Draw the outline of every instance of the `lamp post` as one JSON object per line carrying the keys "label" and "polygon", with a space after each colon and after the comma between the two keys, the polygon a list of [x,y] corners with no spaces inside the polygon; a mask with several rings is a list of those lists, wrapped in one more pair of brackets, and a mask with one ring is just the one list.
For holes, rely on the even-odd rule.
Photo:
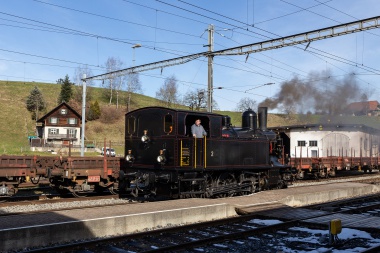
{"label": "lamp post", "polygon": [[266,84],[262,84],[254,87],[250,89],[243,91],[246,93],[248,91],[258,88],[263,86],[275,84],[273,83],[264,83]]}
{"label": "lamp post", "polygon": [[132,67],[136,66],[135,65],[135,48],[138,48],[142,46],[141,44],[136,44],[132,46],[133,52],[133,54]]}

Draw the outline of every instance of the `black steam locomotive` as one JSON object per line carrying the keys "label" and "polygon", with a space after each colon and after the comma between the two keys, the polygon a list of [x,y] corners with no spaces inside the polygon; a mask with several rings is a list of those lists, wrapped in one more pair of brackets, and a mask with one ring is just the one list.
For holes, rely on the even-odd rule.
{"label": "black steam locomotive", "polygon": [[[267,108],[259,108],[258,115],[250,109],[242,114],[242,128],[232,128],[230,117],[212,113],[178,110],[160,107],[149,107],[136,110],[126,114],[125,123],[125,165],[120,172],[120,189],[135,196],[142,195],[148,196],[165,194],[174,198],[201,197],[221,197],[248,194],[265,189],[286,187],[289,176],[287,167],[282,165],[278,161],[282,153],[281,146],[274,132],[267,130]],[[194,138],[191,132],[191,127],[198,118],[208,135],[203,138]]]}

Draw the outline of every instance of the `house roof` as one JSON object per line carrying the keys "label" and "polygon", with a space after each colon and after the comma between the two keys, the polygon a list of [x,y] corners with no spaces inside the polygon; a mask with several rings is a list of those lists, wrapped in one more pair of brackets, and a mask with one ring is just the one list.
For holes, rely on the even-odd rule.
{"label": "house roof", "polygon": [[37,122],[45,122],[43,121],[53,113],[63,106],[65,106],[70,110],[79,118],[81,118],[81,115],[75,110],[65,102],[62,102],[62,103],[58,105],[58,106],[54,108],[38,120]]}
{"label": "house roof", "polygon": [[378,101],[368,101],[364,102],[356,102],[352,103],[347,106],[347,111],[352,112],[358,112],[369,111],[373,111],[378,109],[379,103]]}

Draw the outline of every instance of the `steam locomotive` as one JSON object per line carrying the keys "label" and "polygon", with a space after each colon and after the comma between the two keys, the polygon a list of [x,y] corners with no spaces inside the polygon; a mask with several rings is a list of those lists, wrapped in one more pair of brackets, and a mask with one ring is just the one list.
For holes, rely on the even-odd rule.
{"label": "steam locomotive", "polygon": [[[179,110],[160,107],[146,107],[127,113],[125,120],[125,164],[119,173],[119,189],[135,196],[167,195],[173,198],[204,197],[220,197],[249,194],[254,192],[271,188],[285,188],[290,178],[289,167],[278,163],[282,153],[280,142],[275,133],[267,129],[267,108],[261,106],[258,110],[258,115],[252,110],[245,111],[242,115],[242,128],[232,128],[230,117],[213,113]],[[208,135],[203,138],[194,138],[191,132],[191,127],[198,118]]]}

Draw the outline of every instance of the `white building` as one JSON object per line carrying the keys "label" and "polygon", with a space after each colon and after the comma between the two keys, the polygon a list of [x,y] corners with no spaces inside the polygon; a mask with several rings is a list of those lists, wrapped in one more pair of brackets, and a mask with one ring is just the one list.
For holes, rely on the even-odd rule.
{"label": "white building", "polygon": [[363,125],[353,124],[330,124],[326,125],[318,124],[311,124],[309,125],[299,125],[280,127],[276,127],[270,128],[274,131],[279,132],[283,140],[285,154],[289,154],[292,158],[321,157],[326,157],[330,156],[341,157],[375,157],[379,156],[380,130]]}

